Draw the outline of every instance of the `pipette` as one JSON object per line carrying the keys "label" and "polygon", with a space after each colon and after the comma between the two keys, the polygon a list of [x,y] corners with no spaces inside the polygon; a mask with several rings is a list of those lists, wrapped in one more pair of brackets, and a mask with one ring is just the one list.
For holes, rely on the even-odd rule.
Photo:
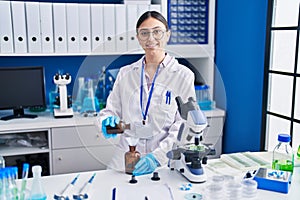
{"label": "pipette", "polygon": [[22,177],[22,181],[20,195],[20,200],[24,200],[25,196],[25,193],[27,181],[29,169],[29,165],[28,163],[24,163],[23,166]]}
{"label": "pipette", "polygon": [[72,181],[71,183],[67,184],[67,185],[61,193],[60,195],[56,195],[55,193],[54,198],[54,199],[59,200],[67,200],[71,199],[67,196],[70,194],[71,194],[72,190],[73,189],[76,182],[80,174],[78,174]]}
{"label": "pipette", "polygon": [[90,179],[86,182],[79,192],[79,194],[77,195],[73,195],[73,199],[79,200],[88,199],[88,192],[93,181],[96,174],[95,172]]}

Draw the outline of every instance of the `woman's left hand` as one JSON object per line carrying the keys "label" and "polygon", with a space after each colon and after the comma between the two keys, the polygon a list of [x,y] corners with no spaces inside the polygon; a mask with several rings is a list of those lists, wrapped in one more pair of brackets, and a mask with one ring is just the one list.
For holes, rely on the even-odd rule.
{"label": "woman's left hand", "polygon": [[158,166],[158,162],[152,153],[150,153],[145,156],[141,158],[135,166],[135,168],[133,172],[133,175],[138,176],[142,175],[149,174],[155,171],[155,170]]}

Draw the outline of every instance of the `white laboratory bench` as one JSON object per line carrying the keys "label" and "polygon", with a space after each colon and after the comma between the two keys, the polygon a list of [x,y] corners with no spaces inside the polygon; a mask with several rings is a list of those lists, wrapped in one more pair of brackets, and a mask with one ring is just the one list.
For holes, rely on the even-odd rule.
{"label": "white laboratory bench", "polygon": [[[131,176],[124,173],[111,170],[92,171],[80,173],[79,178],[75,185],[75,193],[80,189],[87,180],[91,177],[93,173],[97,173],[89,191],[89,198],[94,200],[99,199],[108,200],[112,199],[112,188],[125,187],[123,186],[136,188],[136,197],[139,192],[139,188],[147,186],[151,191],[151,186],[162,184],[160,185],[166,184],[170,187],[174,198],[174,200],[185,200],[184,196],[189,193],[195,193],[204,194],[205,189],[211,179],[212,176],[218,174],[206,169],[206,173],[208,177],[208,182],[197,184],[193,184],[189,191],[180,190],[180,186],[183,184],[185,185],[189,183],[183,176],[176,171],[173,171],[168,168],[159,168],[157,171],[161,180],[157,181],[151,181],[152,174],[135,177],[139,181],[135,184],[129,184]],[[300,167],[295,167],[291,186],[288,194],[281,193],[258,189],[256,197],[252,198],[243,198],[246,200],[258,200],[262,199],[283,200],[295,200],[299,199],[300,193]],[[50,176],[42,178],[42,183],[49,199],[52,199],[54,194],[59,194],[64,189],[67,184],[71,182],[78,173],[72,173],[70,174],[66,174]],[[240,179],[242,173],[237,173],[235,179]],[[31,179],[28,180],[28,187],[30,189]],[[218,161],[218,159],[208,160],[208,162]],[[74,161],[75,164],[80,161]],[[165,199],[162,195],[161,199]]]}
{"label": "white laboratory bench", "polygon": [[[106,166],[112,156],[113,149],[118,142],[118,139],[112,139],[108,140],[104,138],[102,134],[97,131],[95,125],[96,117],[84,117],[77,113],[71,118],[54,118],[52,113],[48,112],[42,112],[38,113],[33,113],[39,116],[33,119],[19,118],[6,121],[0,120],[0,138],[7,138],[23,136],[30,134],[34,136],[46,137],[48,143],[42,148],[37,147],[11,146],[0,143],[0,155],[11,160],[18,159],[18,156],[37,155],[37,154],[45,156],[49,164],[47,167],[50,175],[97,170],[106,169]],[[206,143],[214,144],[216,151],[216,155],[210,157],[218,157],[222,152],[222,140],[225,112],[219,108],[214,110],[204,111],[208,119],[209,126],[206,131],[204,141]],[[74,164],[74,154],[81,158],[81,162]],[[12,114],[11,112],[1,111],[0,117]]]}
{"label": "white laboratory bench", "polygon": [[[39,117],[33,119],[23,118],[18,118],[6,121],[0,120],[0,134],[10,131],[20,131],[28,129],[34,129],[41,128],[39,129],[57,127],[55,128],[70,126],[74,126],[79,125],[77,126],[90,125],[94,125],[95,119],[97,118],[93,117],[84,117],[82,116],[78,113],[74,113],[74,116],[70,118],[54,118],[52,113],[48,111],[44,111],[46,112],[37,112],[35,113],[29,112],[29,114],[35,114]],[[205,110],[204,112],[206,116],[206,117],[210,118],[219,117],[224,117],[225,115],[225,111],[217,108],[216,109],[210,110]],[[0,111],[0,117],[2,117],[13,114],[11,113],[13,112],[4,111]]]}
{"label": "white laboratory bench", "polygon": [[[31,147],[20,145],[9,145],[1,143],[0,146],[0,155],[4,156],[5,159],[10,161],[10,165],[16,165],[13,160],[22,159],[29,156],[44,156],[47,161],[47,168],[50,175],[85,171],[106,169],[106,165],[111,158],[114,146],[119,140],[106,140],[101,133],[98,132],[95,125],[96,117],[83,117],[76,113],[73,118],[61,118],[57,119],[53,117],[52,113],[48,112],[42,112],[40,113],[34,113],[38,115],[38,117],[33,119],[19,118],[6,121],[0,121],[0,138],[4,139],[7,138],[11,138],[26,137],[27,135],[31,135],[31,137],[38,137],[45,138],[47,142],[42,148],[38,146]],[[81,162],[74,165],[74,154],[81,158]],[[9,113],[0,112],[0,117],[7,115]]]}

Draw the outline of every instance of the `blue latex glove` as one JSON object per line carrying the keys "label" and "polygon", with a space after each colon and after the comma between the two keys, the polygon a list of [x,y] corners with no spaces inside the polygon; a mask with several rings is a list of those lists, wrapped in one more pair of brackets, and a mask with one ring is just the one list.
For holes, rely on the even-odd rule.
{"label": "blue latex glove", "polygon": [[102,121],[102,132],[103,134],[106,139],[110,138],[114,138],[118,135],[116,134],[108,134],[106,131],[106,126],[109,126],[114,127],[120,122],[120,118],[116,116],[110,116],[108,117]]}
{"label": "blue latex glove", "polygon": [[135,168],[133,172],[133,175],[138,176],[142,175],[149,174],[155,171],[159,164],[158,162],[152,153],[150,153],[145,156],[141,158],[135,166]]}

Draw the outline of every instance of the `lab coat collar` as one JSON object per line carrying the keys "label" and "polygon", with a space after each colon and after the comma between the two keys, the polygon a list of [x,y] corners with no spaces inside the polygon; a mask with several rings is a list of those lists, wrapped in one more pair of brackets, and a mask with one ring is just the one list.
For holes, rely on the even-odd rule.
{"label": "lab coat collar", "polygon": [[[160,66],[160,67],[165,68],[166,68],[171,72],[175,72],[179,70],[179,65],[177,60],[172,56],[171,56],[167,53],[163,61]],[[144,61],[144,57],[146,56],[143,56],[142,58],[135,63],[133,67],[135,69],[133,70],[137,70],[140,69]]]}

